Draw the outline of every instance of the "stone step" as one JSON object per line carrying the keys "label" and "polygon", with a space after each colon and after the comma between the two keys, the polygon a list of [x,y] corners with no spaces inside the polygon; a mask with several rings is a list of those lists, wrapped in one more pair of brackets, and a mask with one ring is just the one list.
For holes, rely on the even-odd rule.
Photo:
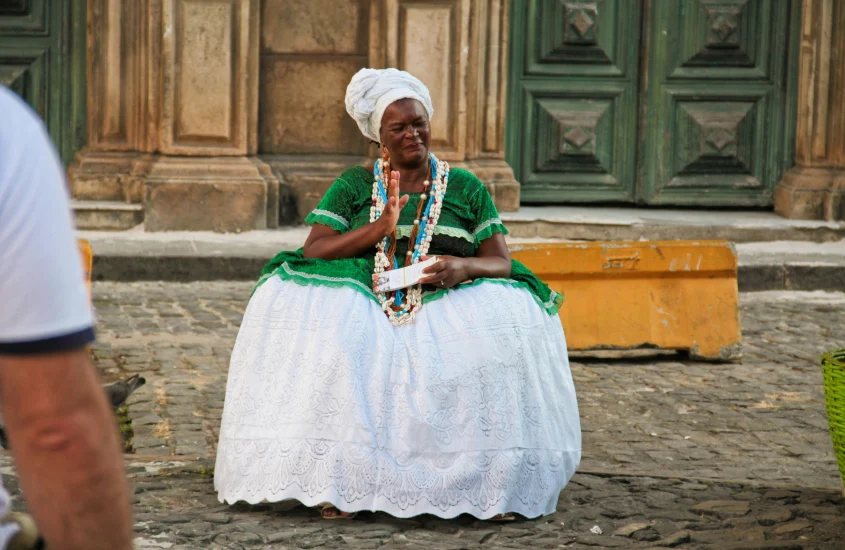
{"label": "stone step", "polygon": [[784,241],[830,242],[845,239],[845,223],[810,220],[789,220],[769,211],[679,210],[668,209],[583,206],[549,207],[524,207],[520,211],[500,214],[512,237],[527,239],[583,240],[587,241],[686,240],[726,240],[737,243]]}
{"label": "stone step", "polygon": [[144,218],[144,212],[142,204],[129,204],[117,201],[98,201],[72,200],[71,205],[75,218],[77,228],[81,230],[93,230],[118,231],[131,229],[142,223]]}
{"label": "stone step", "polygon": [[[509,229],[512,238],[539,241],[546,240],[593,241],[682,240],[726,240],[736,243],[787,241],[794,242],[822,243],[845,240],[845,222],[829,222],[814,220],[789,220],[767,211],[681,210],[647,208],[552,206],[535,207],[525,206],[514,212],[501,212],[501,218]],[[80,229],[129,229],[143,221],[143,213],[135,218],[123,213],[121,222],[97,219],[102,216],[96,210],[120,203],[116,201],[79,200],[77,204],[92,205],[97,207],[81,209],[89,211],[85,216],[95,219],[97,223],[79,222]],[[85,191],[81,186],[77,191],[87,196],[109,196],[116,189],[92,188]],[[140,206],[123,204],[121,208],[130,208],[140,212]],[[136,192],[128,201],[141,202]]]}
{"label": "stone step", "polygon": [[[184,282],[200,280],[255,280],[264,264],[280,250],[295,250],[302,246],[309,232],[309,227],[291,227],[277,230],[252,231],[239,234],[227,234],[204,232],[82,231],[77,234],[91,243],[94,253],[93,280],[130,281],[159,280]],[[814,243],[804,241],[741,243],[736,246],[739,260],[738,279],[740,291],[784,290],[845,290],[845,240],[832,242]],[[556,241],[547,239],[524,239],[509,237],[508,242],[512,249],[530,243]]]}

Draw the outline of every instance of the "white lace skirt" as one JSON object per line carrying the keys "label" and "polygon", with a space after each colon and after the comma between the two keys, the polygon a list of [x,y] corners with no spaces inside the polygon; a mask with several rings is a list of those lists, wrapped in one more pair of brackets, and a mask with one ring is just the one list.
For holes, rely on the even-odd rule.
{"label": "white lace skirt", "polygon": [[533,517],[554,512],[560,492],[576,470],[581,456],[580,421],[560,319],[543,311],[526,290],[490,282],[450,292],[443,298],[425,305],[413,324],[395,329],[375,302],[353,289],[298,285],[275,277],[259,287],[249,304],[232,354],[216,462],[215,484],[221,503],[297,500],[309,506],[328,501],[343,511],[383,511],[401,518],[427,513],[447,518],[466,513],[484,519],[507,511]]}

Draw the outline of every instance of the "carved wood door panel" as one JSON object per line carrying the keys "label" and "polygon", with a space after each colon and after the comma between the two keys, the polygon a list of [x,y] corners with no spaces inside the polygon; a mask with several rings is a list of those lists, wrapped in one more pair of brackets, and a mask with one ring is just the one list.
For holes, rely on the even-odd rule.
{"label": "carved wood door panel", "polygon": [[546,203],[608,201],[629,202],[635,199],[635,181],[637,130],[637,96],[642,0],[605,0],[583,1],[549,0],[514,0],[512,15],[512,40],[510,82],[510,107],[507,119],[507,157],[521,185],[521,195],[523,203]]}
{"label": "carved wood door panel", "polygon": [[646,114],[642,159],[644,170],[640,198],[651,204],[728,206],[767,206],[771,204],[773,190],[781,175],[787,150],[786,143],[789,95],[786,75],[790,43],[790,25],[799,25],[798,3],[782,0],[653,0]]}
{"label": "carved wood door panel", "polygon": [[85,0],[54,1],[50,0],[8,0],[0,3],[0,84],[8,86],[24,98],[43,119],[65,163],[70,163],[74,153],[85,143],[85,68],[86,41]]}
{"label": "carved wood door panel", "polygon": [[506,129],[507,156],[521,185],[522,203],[586,203],[595,202],[709,206],[769,206],[772,201],[772,192],[791,156],[789,146],[795,99],[788,77],[797,43],[789,39],[800,20],[797,0],[512,0],[509,108]]}

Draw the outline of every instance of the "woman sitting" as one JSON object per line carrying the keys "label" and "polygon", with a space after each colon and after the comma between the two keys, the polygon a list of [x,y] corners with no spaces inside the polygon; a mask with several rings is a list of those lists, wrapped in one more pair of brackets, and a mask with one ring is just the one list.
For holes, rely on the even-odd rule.
{"label": "woman sitting", "polygon": [[[365,136],[382,144],[384,155],[371,170],[356,166],[342,173],[306,221],[313,226],[303,250],[280,253],[267,265],[248,305],[231,359],[216,464],[215,485],[222,503],[298,500],[309,506],[322,506],[324,518],[347,518],[362,510],[381,511],[403,518],[426,513],[448,518],[464,513],[483,519],[511,519],[514,512],[529,517],[555,512],[559,494],[578,467],[581,451],[580,423],[563,331],[557,313],[562,300],[520,263],[510,260],[504,237],[506,230],[484,185],[469,171],[450,167],[429,151],[432,108],[429,92],[420,81],[403,71],[364,69],[354,76],[347,90],[346,106]],[[393,292],[376,291],[373,283],[386,272],[426,260],[437,257],[418,285]]]}

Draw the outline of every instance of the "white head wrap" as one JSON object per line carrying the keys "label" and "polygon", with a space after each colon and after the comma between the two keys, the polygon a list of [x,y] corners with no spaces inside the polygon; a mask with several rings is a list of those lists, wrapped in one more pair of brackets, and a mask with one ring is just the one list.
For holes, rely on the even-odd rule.
{"label": "white head wrap", "polygon": [[429,91],[422,82],[407,72],[391,68],[380,70],[365,68],[354,75],[347,88],[345,102],[347,112],[356,122],[364,135],[373,141],[380,142],[379,136],[383,114],[389,105],[401,99],[415,99],[421,102],[428,113],[429,118],[433,117],[434,111]]}

